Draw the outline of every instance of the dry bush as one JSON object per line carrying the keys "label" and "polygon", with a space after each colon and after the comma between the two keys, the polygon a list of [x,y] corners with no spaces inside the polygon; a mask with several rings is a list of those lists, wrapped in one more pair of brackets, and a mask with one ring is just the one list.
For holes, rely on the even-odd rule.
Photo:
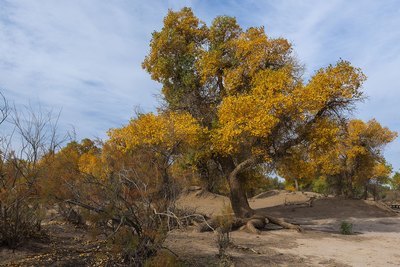
{"label": "dry bush", "polygon": [[43,213],[36,199],[26,195],[18,189],[3,189],[0,198],[0,244],[8,247],[14,249],[23,243],[27,239],[44,237],[44,233],[41,228],[41,221],[43,218]]}
{"label": "dry bush", "polygon": [[[42,237],[44,234],[41,228],[41,222],[44,216],[43,207],[43,203],[40,197],[40,190],[39,181],[43,178],[45,168],[41,161],[43,156],[50,153],[54,153],[61,142],[57,133],[57,124],[58,116],[54,117],[51,112],[44,112],[39,109],[35,110],[30,107],[26,107],[18,111],[15,107],[9,109],[8,120],[0,119],[1,127],[5,127],[5,123],[9,129],[14,129],[8,136],[1,136],[0,143],[0,244],[14,249],[28,239]],[[0,113],[4,114],[4,107]]]}
{"label": "dry bush", "polygon": [[87,187],[93,186],[92,191],[88,188],[84,191],[91,191],[92,193],[83,197],[68,200],[69,204],[77,205],[90,211],[87,220],[92,222],[92,226],[97,231],[107,235],[109,241],[108,245],[115,256],[115,260],[114,265],[118,262],[132,266],[140,266],[149,259],[156,255],[163,248],[163,244],[166,237],[167,231],[181,224],[179,218],[174,221],[174,217],[171,208],[171,204],[166,199],[160,199],[157,193],[149,189],[146,184],[130,177],[125,173],[117,176],[111,181],[99,181],[92,177],[87,179]]}
{"label": "dry bush", "polygon": [[182,261],[180,261],[176,255],[167,250],[160,250],[154,257],[147,261],[144,265],[146,267],[157,267],[161,266],[166,267],[181,267],[185,266]]}
{"label": "dry bush", "polygon": [[35,180],[39,172],[37,168],[32,168],[27,161],[16,158],[14,153],[10,153],[1,155],[0,162],[0,244],[14,249],[28,239],[39,237],[44,235],[40,225],[44,215],[40,200],[37,194],[37,189],[35,185]]}
{"label": "dry bush", "polygon": [[69,204],[62,203],[58,203],[57,208],[58,212],[66,222],[70,223],[77,226],[86,226],[85,221],[81,213],[81,210]]}
{"label": "dry bush", "polygon": [[217,236],[218,256],[221,266],[230,266],[230,257],[227,252],[227,250],[231,244],[231,240],[230,233],[232,231],[232,227],[234,219],[234,214],[232,209],[229,204],[224,203],[221,211],[221,215],[217,216],[216,220],[217,222],[217,230],[216,228]]}
{"label": "dry bush", "polygon": [[195,217],[187,211],[175,209],[174,201],[178,189],[169,187],[168,192],[174,192],[173,196],[165,197],[165,188],[161,187],[162,181],[162,175],[152,159],[152,154],[147,152],[140,153],[133,155],[123,155],[109,147],[105,147],[99,156],[103,162],[99,166],[104,169],[93,172],[82,173],[80,180],[70,187],[64,187],[70,191],[64,195],[70,197],[64,202],[84,209],[88,212],[81,213],[95,232],[107,235],[109,249],[113,256],[110,264],[115,265],[122,264],[132,266],[141,266],[154,257],[160,257],[158,252],[162,250],[164,241],[169,230],[187,226]]}

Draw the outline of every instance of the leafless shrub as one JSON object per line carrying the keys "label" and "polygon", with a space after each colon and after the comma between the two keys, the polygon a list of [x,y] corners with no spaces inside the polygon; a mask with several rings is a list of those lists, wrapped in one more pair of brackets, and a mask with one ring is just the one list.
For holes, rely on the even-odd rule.
{"label": "leafless shrub", "polygon": [[57,133],[57,123],[58,117],[53,117],[51,112],[46,113],[39,110],[38,112],[31,108],[27,107],[19,111],[14,107],[10,112],[9,107],[0,109],[1,114],[9,116],[9,119],[0,121],[8,123],[7,127],[13,129],[10,135],[1,139],[0,148],[0,237],[0,243],[14,249],[27,239],[42,236],[43,233],[40,226],[43,215],[42,203],[39,195],[40,191],[40,187],[37,182],[43,175],[44,166],[40,162],[41,157],[47,154],[54,152],[61,142]]}

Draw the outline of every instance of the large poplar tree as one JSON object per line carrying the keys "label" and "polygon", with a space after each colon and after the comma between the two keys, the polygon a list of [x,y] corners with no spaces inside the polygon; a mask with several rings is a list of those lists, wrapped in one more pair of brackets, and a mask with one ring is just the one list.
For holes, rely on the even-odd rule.
{"label": "large poplar tree", "polygon": [[319,70],[307,81],[303,80],[300,64],[293,55],[292,46],[285,38],[269,38],[262,27],[252,27],[244,31],[233,17],[223,16],[216,17],[210,26],[206,25],[195,16],[190,8],[184,8],[178,12],[170,11],[164,19],[163,29],[154,32],[150,45],[150,51],[143,63],[143,67],[150,73],[152,78],[162,84],[162,92],[165,102],[164,110],[177,112],[188,113],[205,129],[203,133],[209,137],[203,144],[208,153],[202,153],[220,165],[229,185],[231,204],[236,216],[243,218],[254,216],[254,212],[249,206],[243,186],[243,173],[249,168],[262,164],[270,165],[271,169],[298,144],[312,141],[310,137],[312,132],[320,130],[328,123],[336,123],[363,97],[360,89],[365,78],[360,69],[354,67],[348,62],[341,60],[335,64]]}

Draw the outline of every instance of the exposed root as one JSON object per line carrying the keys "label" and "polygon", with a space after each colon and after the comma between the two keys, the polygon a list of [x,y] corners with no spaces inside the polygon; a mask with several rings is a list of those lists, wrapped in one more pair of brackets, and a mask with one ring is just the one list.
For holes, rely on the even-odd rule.
{"label": "exposed root", "polygon": [[[260,234],[260,230],[264,229],[268,222],[270,223],[278,225],[286,229],[294,229],[300,232],[304,231],[300,226],[286,222],[282,219],[264,215],[256,214],[249,218],[234,218],[231,225],[231,229],[234,230],[238,229],[247,231],[251,233]],[[220,220],[213,218],[209,220],[202,223],[197,224],[197,229],[199,232],[214,231],[219,228]]]}
{"label": "exposed root", "polygon": [[245,225],[244,225],[239,229],[241,230],[245,230],[251,233],[258,234],[260,234],[260,229],[264,229],[267,223],[268,223],[268,219],[267,219],[263,216],[256,215],[248,219],[248,220]]}
{"label": "exposed root", "polygon": [[299,231],[297,232],[301,232],[304,230],[298,225],[297,225],[286,222],[282,219],[277,218],[270,216],[265,216],[269,221],[269,222],[280,226],[286,229],[293,229]]}

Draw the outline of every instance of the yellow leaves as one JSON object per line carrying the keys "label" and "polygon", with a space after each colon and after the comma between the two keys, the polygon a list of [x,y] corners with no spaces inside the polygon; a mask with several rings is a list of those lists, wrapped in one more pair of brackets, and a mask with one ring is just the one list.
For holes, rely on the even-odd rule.
{"label": "yellow leaves", "polygon": [[360,141],[368,142],[368,145],[371,146],[379,147],[383,145],[391,142],[397,137],[397,133],[389,130],[387,127],[383,127],[374,119],[373,119],[365,123],[360,120],[353,120],[349,122],[349,137],[353,142],[356,141],[362,142]]}
{"label": "yellow leaves", "polygon": [[267,69],[261,70],[253,77],[252,88],[248,93],[233,95],[225,97],[218,110],[219,126],[214,135],[214,142],[219,150],[225,153],[235,153],[240,146],[253,140],[257,139],[268,140],[272,130],[277,124],[283,115],[290,116],[294,119],[300,114],[299,110],[299,106],[296,100],[296,96],[293,92],[300,89],[302,85],[293,78],[292,73],[292,68],[288,66],[277,70]]}
{"label": "yellow leaves", "polygon": [[198,61],[197,65],[199,69],[201,77],[202,83],[206,83],[208,79],[217,75],[219,70],[223,68],[223,66],[221,60],[222,55],[222,51],[217,50],[213,50],[203,54],[200,60]]}
{"label": "yellow leaves", "polygon": [[373,169],[373,173],[372,178],[379,179],[384,179],[388,177],[391,173],[391,167],[386,164],[382,163],[379,163],[375,165]]}
{"label": "yellow leaves", "polygon": [[[341,133],[337,134],[334,142],[332,142],[331,149],[325,149],[325,155],[332,155],[326,158],[326,164],[322,166],[322,173],[332,175],[344,175],[354,183],[362,185],[371,179],[380,179],[388,176],[390,172],[390,168],[383,163],[384,159],[382,154],[382,150],[384,146],[392,141],[397,135],[397,134],[382,126],[374,120],[372,120],[366,123],[360,120],[350,120],[344,127]],[[325,166],[332,166],[328,168]]]}
{"label": "yellow leaves", "polygon": [[93,153],[84,153],[79,159],[78,165],[79,167],[80,172],[84,173],[85,174],[90,174],[94,176],[95,177],[101,177],[103,173],[102,170],[102,164],[100,156]]}
{"label": "yellow leaves", "polygon": [[259,71],[254,77],[252,81],[253,86],[252,93],[258,96],[263,97],[263,96],[268,97],[273,97],[277,94],[287,95],[290,94],[293,89],[296,85],[294,78],[291,73],[292,69],[288,66],[277,70],[267,69]]}
{"label": "yellow leaves", "polygon": [[304,106],[311,111],[316,112],[328,104],[334,104],[342,108],[347,106],[363,96],[360,90],[359,90],[366,78],[360,69],[351,66],[349,62],[345,61],[340,61],[334,66],[331,65],[324,69],[321,69],[313,76],[303,92],[302,97]]}
{"label": "yellow leaves", "polygon": [[[373,121],[366,123],[354,121],[347,124],[342,120],[344,113],[349,110],[356,101],[362,99],[361,87],[366,78],[360,69],[353,67],[349,62],[341,60],[335,64],[318,70],[308,82],[302,81],[301,68],[292,53],[292,45],[284,38],[273,39],[268,37],[262,27],[243,31],[234,18],[222,16],[215,19],[210,27],[203,24],[188,7],[176,12],[170,11],[164,20],[163,30],[153,33],[150,52],[142,65],[155,79],[163,84],[162,90],[169,112],[160,115],[146,114],[132,121],[125,127],[110,131],[110,140],[125,151],[138,148],[151,149],[159,154],[185,147],[197,147],[190,151],[193,160],[215,154],[231,155],[236,159],[249,156],[264,158],[264,162],[283,160],[282,164],[289,167],[287,173],[299,173],[296,178],[312,176],[318,171],[328,175],[334,175],[352,168],[359,161],[366,166],[372,162],[371,158],[380,158],[381,148],[394,139],[397,135]],[[182,110],[189,111],[208,131],[203,130],[189,114],[173,112]]]}
{"label": "yellow leaves", "polygon": [[216,130],[214,143],[216,148],[226,153],[234,153],[235,150],[240,147],[241,143],[246,143],[252,139],[250,138],[267,138],[271,130],[279,120],[274,115],[270,113],[270,104],[266,99],[262,99],[249,95],[243,95],[239,96],[234,96],[226,97],[219,110],[219,122],[221,127]]}
{"label": "yellow leaves", "polygon": [[139,116],[137,119],[132,119],[128,125],[122,128],[109,130],[110,141],[118,145],[124,151],[134,150],[136,148],[147,147],[161,151],[176,149],[178,145],[185,145],[192,146],[196,145],[203,132],[203,130],[192,116],[187,113],[180,113],[171,112],[158,115],[150,113]]}
{"label": "yellow leaves", "polygon": [[233,68],[227,69],[224,73],[226,74],[225,79],[226,86],[229,93],[232,94],[243,92],[249,89],[249,84],[253,78],[259,71],[268,69],[270,68],[275,70],[287,65],[292,60],[291,55],[291,44],[285,39],[270,39],[265,35],[264,28],[249,28],[246,32],[241,34],[232,44],[232,50],[235,51],[235,60],[239,63]]}

